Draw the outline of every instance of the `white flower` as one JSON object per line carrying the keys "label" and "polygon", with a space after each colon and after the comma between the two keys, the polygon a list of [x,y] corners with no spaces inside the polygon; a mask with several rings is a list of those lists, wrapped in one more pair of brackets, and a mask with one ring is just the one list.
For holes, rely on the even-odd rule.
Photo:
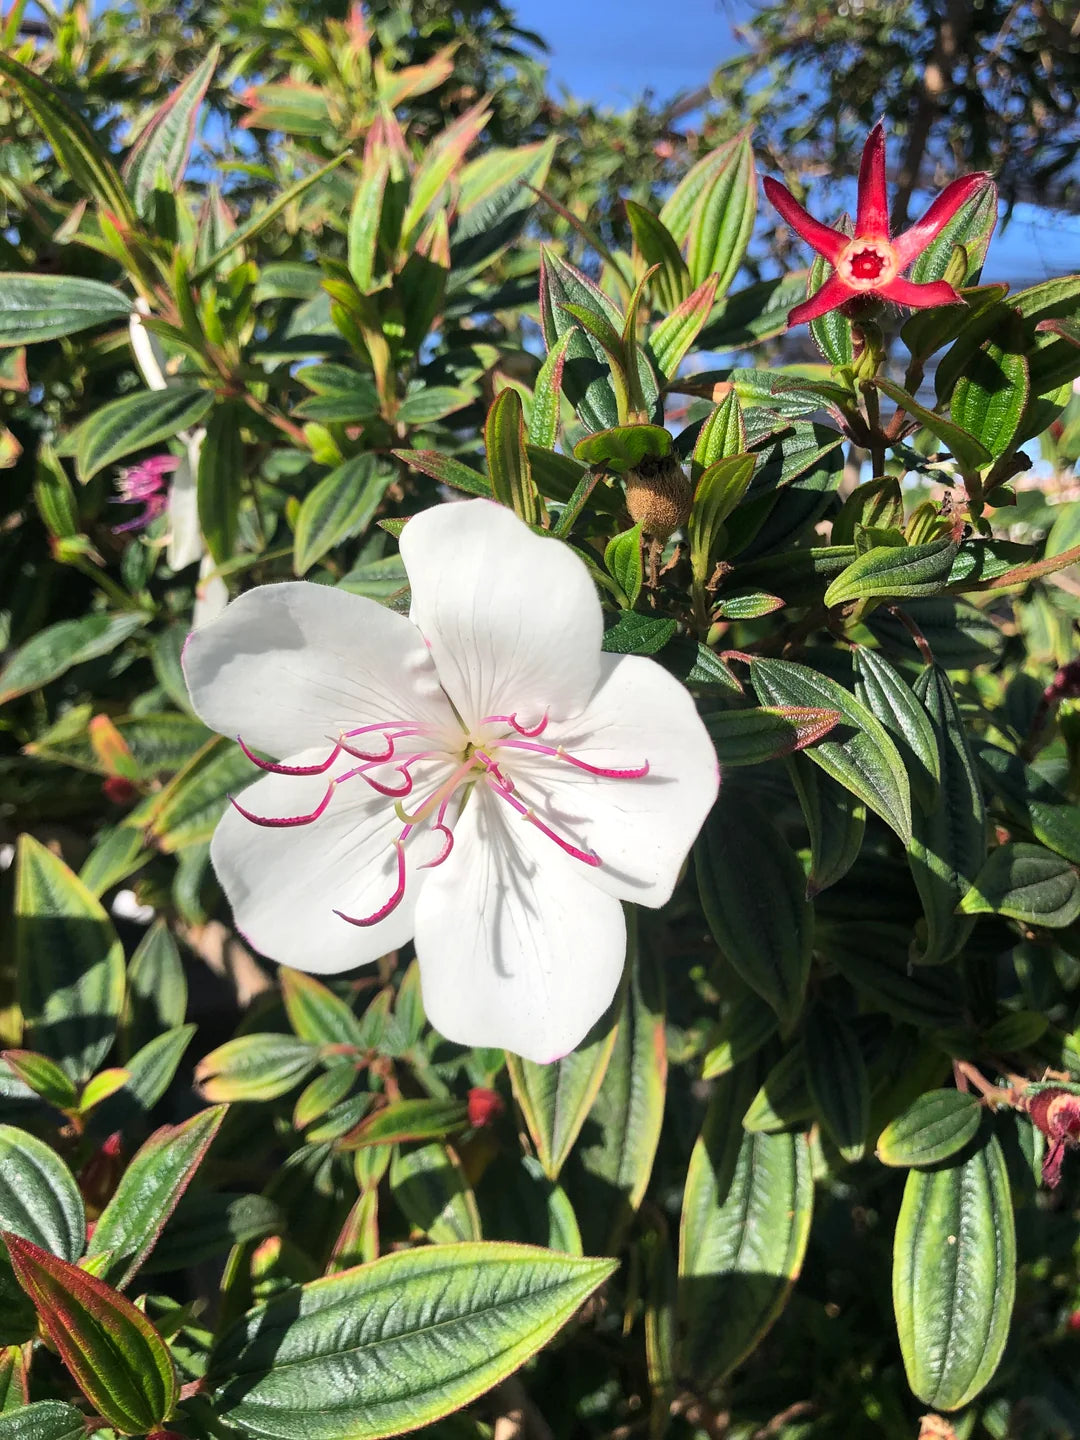
{"label": "white flower", "polygon": [[572,1050],[610,1003],[624,966],[625,932],[621,900],[659,907],[669,898],[690,847],[718,792],[715,750],[685,688],[648,658],[603,655],[601,607],[587,569],[566,545],[534,534],[508,509],[480,500],[433,507],[410,519],[399,542],[413,591],[410,619],[345,591],[303,582],[265,586],[246,593],[188,641],[183,663],[195,709],[210,726],[272,756],[284,756],[228,810],[213,836],[212,859],[241,931],[262,954],[301,970],[328,974],[368,963],[414,938],[428,1017],[443,1034],[461,1044],[502,1047],[544,1062]]}

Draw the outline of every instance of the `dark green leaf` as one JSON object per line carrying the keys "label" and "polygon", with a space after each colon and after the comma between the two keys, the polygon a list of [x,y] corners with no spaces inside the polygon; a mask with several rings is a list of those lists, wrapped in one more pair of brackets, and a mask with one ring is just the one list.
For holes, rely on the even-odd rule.
{"label": "dark green leaf", "polygon": [[68,443],[75,455],[77,477],[84,483],[108,465],[133,453],[174,437],[181,431],[197,424],[205,417],[213,403],[213,396],[207,391],[189,383],[171,385],[163,390],[141,391],[108,403],[84,420],[69,438]]}

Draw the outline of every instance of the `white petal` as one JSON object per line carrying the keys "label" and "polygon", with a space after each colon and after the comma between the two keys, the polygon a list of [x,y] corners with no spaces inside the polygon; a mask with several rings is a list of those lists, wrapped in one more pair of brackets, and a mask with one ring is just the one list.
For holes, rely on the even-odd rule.
{"label": "white petal", "polygon": [[314,583],[296,582],[259,587],[234,600],[219,619],[191,634],[182,657],[194,709],[207,724],[222,733],[241,737],[251,746],[280,757],[328,743],[343,730],[393,720],[418,721],[459,732],[420,634],[408,620],[363,597]]}
{"label": "white petal", "polygon": [[196,585],[192,622],[193,629],[198,629],[215,620],[223,614],[229,602],[228,588],[223,579],[215,573],[217,568],[212,556],[208,553],[204,553],[200,564],[199,579]]}
{"label": "white petal", "polygon": [[[403,899],[386,918],[369,927],[352,926],[333,912],[339,910],[358,919],[373,915],[392,897],[397,884],[397,855],[392,843],[403,827],[390,799],[376,794],[358,777],[336,789],[325,811],[311,824],[282,829],[257,826],[230,806],[216,829],[210,850],[214,869],[232,907],[236,926],[255,950],[272,959],[310,973],[332,973],[367,964],[411,938],[417,893],[429,872],[416,867],[432,857],[432,846],[423,834],[406,846],[406,885]],[[260,816],[292,816],[312,813],[326,792],[329,775],[340,775],[358,762],[343,756],[326,775],[302,777],[265,775],[236,797],[245,808]],[[326,756],[323,748],[292,757],[290,764],[315,764]],[[435,784],[447,767],[427,765],[423,794]]]}
{"label": "white petal", "polygon": [[[603,679],[583,713],[572,722],[549,725],[534,743],[564,747],[569,754],[604,768],[634,768],[648,761],[649,773],[641,779],[613,779],[594,776],[562,760],[535,755],[525,750],[499,749],[499,763],[517,785],[519,797],[561,836],[600,855],[602,866],[587,871],[588,878],[609,894],[655,908],[669,899],[687,854],[718,794],[719,771],[714,747],[685,687],[654,661],[639,657],[602,656]],[[568,867],[580,864],[567,857]]]}
{"label": "white petal", "polygon": [[199,459],[206,430],[200,426],[191,432],[187,439],[185,454],[173,475],[169,493],[168,511],[169,541],[167,556],[170,568],[177,572],[200,559],[204,549],[199,522],[197,500],[197,479]]}
{"label": "white petal", "polygon": [[609,1004],[621,977],[625,955],[625,922],[619,902],[599,892],[582,874],[537,859],[521,842],[523,822],[484,786],[474,789],[454,829],[455,843],[449,860],[428,872],[414,913],[425,1010],[432,1024],[449,1039],[465,1045],[500,1047],[545,1064],[576,1047]]}
{"label": "white petal", "polygon": [[441,681],[468,726],[473,727],[486,715],[513,713],[533,721],[545,712],[562,718],[579,712],[598,680],[602,627],[601,606],[585,565],[561,542],[536,535],[508,509],[487,500],[436,505],[410,519],[399,542],[412,587],[411,617],[428,641]]}

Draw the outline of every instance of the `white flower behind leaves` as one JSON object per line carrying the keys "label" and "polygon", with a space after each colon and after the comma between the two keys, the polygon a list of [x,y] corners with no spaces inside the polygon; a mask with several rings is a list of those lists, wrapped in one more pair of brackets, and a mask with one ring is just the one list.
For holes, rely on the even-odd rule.
{"label": "white flower behind leaves", "polygon": [[625,957],[624,899],[656,908],[667,900],[719,786],[715,752],[687,690],[648,658],[603,655],[601,608],[586,568],[566,545],[534,534],[508,509],[480,500],[434,507],[409,520],[400,540],[413,598],[409,619],[341,590],[299,581],[249,591],[189,640],[183,663],[195,709],[210,726],[281,762],[254,761],[266,771],[227,812],[215,832],[211,857],[240,929],[259,952],[302,971],[328,974],[362,965],[414,938],[428,1017],[447,1038],[466,1045],[501,1047],[543,1062],[572,1050],[601,1015],[617,988]]}

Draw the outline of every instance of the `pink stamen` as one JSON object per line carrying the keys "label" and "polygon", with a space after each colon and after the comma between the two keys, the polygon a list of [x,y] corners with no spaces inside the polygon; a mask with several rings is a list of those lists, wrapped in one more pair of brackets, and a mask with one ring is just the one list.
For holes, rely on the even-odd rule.
{"label": "pink stamen", "polygon": [[545,710],[538,724],[532,727],[523,726],[518,720],[516,712],[508,715],[495,715],[486,717],[479,723],[484,724],[493,724],[500,723],[509,725],[520,735],[528,737],[534,737],[542,733],[546,728],[549,721],[549,715]]}
{"label": "pink stamen", "polygon": [[371,775],[366,773],[370,765],[363,765],[346,772],[337,778],[337,783],[341,783],[349,779],[359,776],[363,778],[368,785],[382,795],[392,798],[401,798],[409,794],[413,787],[413,780],[404,766],[396,767],[396,772],[404,777],[404,784],[395,788],[387,785],[374,779]]}
{"label": "pink stamen", "polygon": [[601,858],[594,852],[582,850],[560,836],[512,794],[498,785],[489,775],[488,782],[499,796],[527,820],[574,858],[592,867],[599,867],[602,863]]}
{"label": "pink stamen", "polygon": [[265,761],[258,758],[238,735],[237,742],[246,757],[261,769],[271,773],[292,776],[305,776],[325,773],[337,758],[343,747],[337,743],[327,759],[319,764],[308,766],[289,766]]}
{"label": "pink stamen", "polygon": [[329,803],[335,788],[335,781],[331,780],[323,799],[311,814],[289,817],[263,817],[255,815],[243,806],[231,795],[227,797],[236,810],[249,821],[258,825],[273,828],[291,827],[309,824],[319,818]]}
{"label": "pink stamen", "polygon": [[[398,726],[394,725],[386,725],[382,727],[384,732],[383,736],[388,748],[380,754],[373,754],[345,744],[343,739],[362,732],[356,731],[347,732],[338,742],[344,751],[357,758],[370,761],[388,761],[394,756],[397,739],[424,733],[424,727],[417,725]],[[373,727],[364,727],[369,731]]]}
{"label": "pink stamen", "polygon": [[504,740],[499,742],[499,748],[510,748],[542,754],[565,761],[571,765],[586,772],[603,778],[620,779],[641,779],[649,774],[649,763],[645,761],[641,767],[615,768],[596,766],[569,753],[561,747],[552,747],[519,740]]}
{"label": "pink stamen", "polygon": [[397,863],[398,871],[396,888],[389,900],[370,916],[358,918],[336,909],[332,912],[350,924],[362,928],[376,924],[392,912],[402,900],[405,890],[406,873],[404,847],[402,842],[403,836],[393,841],[397,854]]}
{"label": "pink stamen", "polygon": [[438,857],[418,867],[420,869],[436,868],[444,863],[448,858],[453,848],[454,842],[454,837],[451,829],[440,820],[432,826],[432,830],[441,832],[444,837],[444,846]]}
{"label": "pink stamen", "polygon": [[454,771],[450,777],[430,795],[418,811],[409,814],[399,805],[395,808],[403,823],[412,826],[422,823],[440,806],[450,799],[462,780],[475,769],[477,760],[482,757],[478,754],[474,754]]}

